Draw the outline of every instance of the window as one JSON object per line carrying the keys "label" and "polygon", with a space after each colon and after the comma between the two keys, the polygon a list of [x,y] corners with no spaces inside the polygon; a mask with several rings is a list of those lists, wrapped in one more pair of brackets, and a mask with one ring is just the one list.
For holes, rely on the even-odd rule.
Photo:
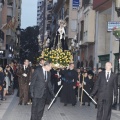
{"label": "window", "polygon": [[82,0],[82,6],[86,7],[87,6],[89,5],[90,1],[91,0]]}
{"label": "window", "polygon": [[76,31],[77,29],[77,20],[72,20],[71,23],[71,29],[72,31]]}
{"label": "window", "polygon": [[11,21],[12,19],[12,17],[11,16],[7,16],[7,23]]}
{"label": "window", "polygon": [[8,0],[7,3],[8,5],[12,6],[13,4],[13,0]]}
{"label": "window", "polygon": [[83,40],[84,30],[84,21],[81,21],[81,27],[80,36],[80,40]]}

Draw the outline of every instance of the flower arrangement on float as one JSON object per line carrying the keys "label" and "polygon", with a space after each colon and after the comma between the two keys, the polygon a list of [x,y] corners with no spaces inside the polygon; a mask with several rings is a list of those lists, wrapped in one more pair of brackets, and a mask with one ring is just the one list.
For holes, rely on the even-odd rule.
{"label": "flower arrangement on float", "polygon": [[64,50],[64,51],[60,48],[53,50],[49,50],[49,48],[47,48],[42,51],[42,55],[38,58],[37,57],[38,61],[40,58],[45,58],[43,59],[48,60],[52,63],[52,67],[55,68],[63,68],[68,66],[70,62],[74,61],[73,60],[73,57],[70,51],[68,50]]}

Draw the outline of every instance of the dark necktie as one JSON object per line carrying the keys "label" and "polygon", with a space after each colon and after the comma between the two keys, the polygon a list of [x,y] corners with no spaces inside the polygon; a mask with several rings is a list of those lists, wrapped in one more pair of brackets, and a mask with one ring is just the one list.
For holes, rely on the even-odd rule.
{"label": "dark necktie", "polygon": [[107,83],[109,80],[109,72],[107,72]]}
{"label": "dark necktie", "polygon": [[44,78],[46,82],[47,80],[47,71],[45,71],[45,73]]}

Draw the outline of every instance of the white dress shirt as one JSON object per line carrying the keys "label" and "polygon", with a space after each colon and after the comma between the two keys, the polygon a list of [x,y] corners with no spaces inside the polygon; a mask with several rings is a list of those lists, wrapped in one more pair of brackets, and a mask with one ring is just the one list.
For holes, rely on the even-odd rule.
{"label": "white dress shirt", "polygon": [[[110,79],[111,71],[105,71],[106,75],[106,80],[107,78],[107,76],[109,72],[109,76],[108,79],[109,77]],[[106,81],[108,82],[109,80],[109,79]]]}
{"label": "white dress shirt", "polygon": [[44,77],[45,79],[45,71],[46,73],[46,80],[47,78],[47,72],[43,67],[43,71]]}

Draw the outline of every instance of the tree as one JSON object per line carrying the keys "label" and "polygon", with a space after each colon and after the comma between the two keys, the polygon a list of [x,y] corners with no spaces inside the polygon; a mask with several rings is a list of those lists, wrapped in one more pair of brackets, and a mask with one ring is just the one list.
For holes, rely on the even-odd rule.
{"label": "tree", "polygon": [[26,29],[22,29],[21,31],[20,46],[20,59],[22,63],[24,60],[24,59],[28,59],[32,62],[36,62],[36,59],[39,55],[38,51],[39,49],[38,42],[38,38],[37,38],[39,34],[39,28],[38,26],[35,26],[31,27],[27,27]]}

